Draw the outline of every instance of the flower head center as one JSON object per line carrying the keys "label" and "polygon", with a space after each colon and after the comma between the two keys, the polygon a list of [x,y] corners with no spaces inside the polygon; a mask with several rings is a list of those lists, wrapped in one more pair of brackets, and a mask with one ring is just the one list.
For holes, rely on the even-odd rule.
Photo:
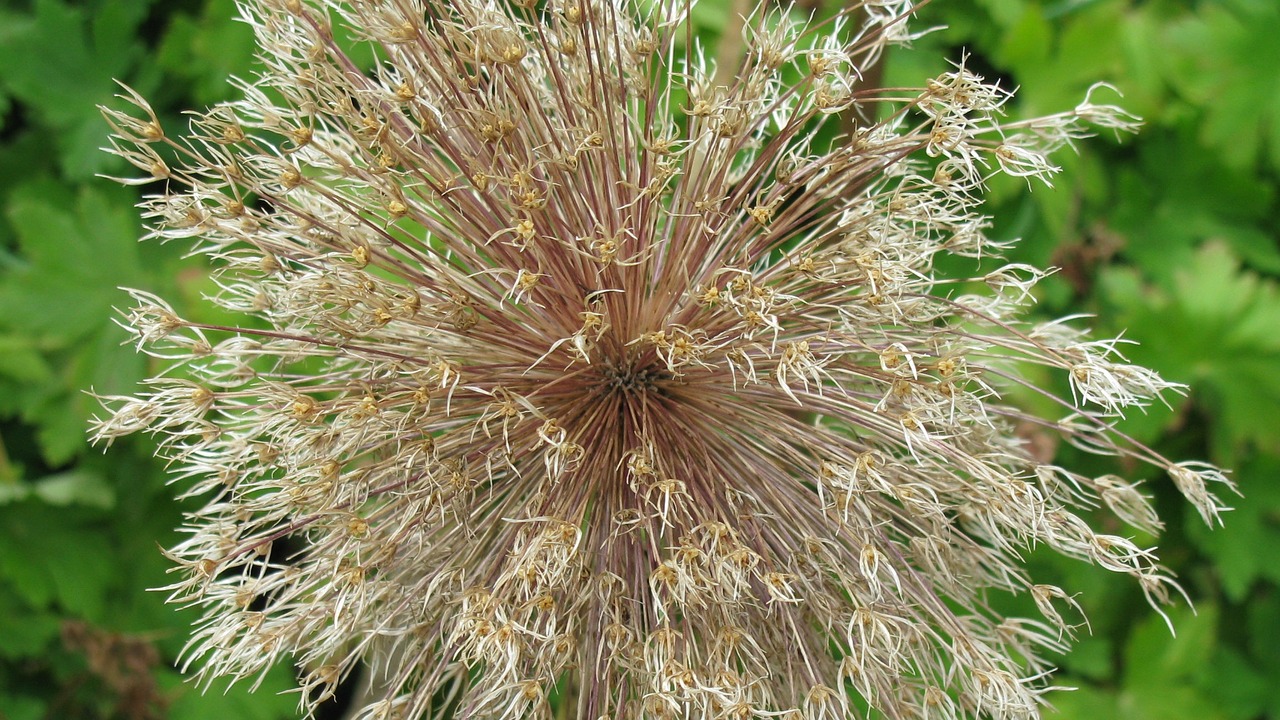
{"label": "flower head center", "polygon": [[665,396],[664,385],[675,379],[668,370],[652,366],[607,364],[602,373],[607,388],[612,393],[630,396],[653,392]]}

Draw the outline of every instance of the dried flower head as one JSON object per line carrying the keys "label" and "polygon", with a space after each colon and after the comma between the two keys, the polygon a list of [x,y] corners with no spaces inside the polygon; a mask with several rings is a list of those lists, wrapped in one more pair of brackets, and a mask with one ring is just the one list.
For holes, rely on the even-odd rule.
{"label": "dried flower head", "polygon": [[[960,65],[917,91],[864,87],[859,75],[890,44],[907,40],[912,0],[863,0],[821,26],[767,4],[745,18],[741,66],[717,68],[692,42],[686,0],[245,0],[242,16],[257,32],[264,72],[234,101],[196,116],[186,134],[172,135],[136,93],[124,95],[142,114],[107,109],[117,153],[167,189],[142,205],[158,239],[187,241],[218,265],[217,305],[246,317],[239,328],[194,322],[143,291],[126,319],[140,349],[171,364],[138,398],[107,398],[98,440],[151,431],[189,492],[209,499],[170,554],[183,574],[171,598],[206,612],[186,654],[208,676],[252,677],[285,656],[296,662],[308,712],[364,661],[380,680],[361,718],[546,717],[552,706],[581,718],[1027,718],[1039,715],[1047,652],[1059,651],[1082,620],[1072,594],[1027,576],[1018,554],[1037,544],[1135,578],[1154,605],[1178,589],[1147,547],[1093,529],[1083,517],[1101,505],[1135,528],[1154,533],[1161,525],[1143,493],[1117,476],[1089,477],[1034,457],[1024,428],[1051,433],[1089,452],[1122,456],[1165,470],[1210,523],[1223,508],[1210,489],[1228,482],[1215,468],[1171,461],[1114,430],[1113,418],[1178,387],[1124,361],[1114,340],[1094,340],[1064,324],[1020,321],[1041,270],[1016,263],[971,279],[935,273],[938,254],[998,255],[978,208],[984,181],[994,172],[1045,179],[1055,170],[1045,156],[1098,128],[1132,129],[1133,117],[1088,98],[1071,112],[1017,123],[1001,118],[1009,94]],[[1041,619],[1001,617],[986,601],[993,590],[1030,595]],[[1015,387],[1044,394],[1061,412],[1041,418],[1000,398]],[[1073,396],[1059,399],[1023,378],[1036,365],[1064,373]],[[372,68],[353,60],[344,36],[375,48]]]}

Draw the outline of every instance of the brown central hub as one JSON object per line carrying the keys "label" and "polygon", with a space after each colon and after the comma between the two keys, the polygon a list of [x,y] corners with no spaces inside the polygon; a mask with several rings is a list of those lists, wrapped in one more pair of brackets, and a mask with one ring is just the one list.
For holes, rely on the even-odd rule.
{"label": "brown central hub", "polygon": [[619,392],[625,395],[632,395],[647,392],[657,392],[662,395],[662,385],[673,378],[672,374],[665,369],[654,367],[619,367],[612,365],[607,365],[602,373],[607,385],[611,390]]}

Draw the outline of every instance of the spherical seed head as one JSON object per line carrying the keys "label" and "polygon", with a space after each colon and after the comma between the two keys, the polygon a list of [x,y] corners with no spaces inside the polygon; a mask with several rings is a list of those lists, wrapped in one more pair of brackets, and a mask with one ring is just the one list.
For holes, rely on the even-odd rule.
{"label": "spherical seed head", "polygon": [[[870,0],[815,28],[762,6],[746,19],[741,66],[726,73],[686,46],[688,3],[572,0],[562,2],[249,0],[242,9],[257,33],[265,71],[243,97],[196,118],[184,140],[167,133],[139,95],[128,93],[144,120],[111,109],[115,152],[170,188],[143,205],[158,237],[192,241],[219,266],[219,306],[250,316],[240,328],[191,323],[145,292],[126,320],[141,348],[178,365],[137,398],[108,398],[99,439],[148,429],[207,506],[191,516],[190,537],[168,553],[186,571],[172,598],[206,608],[187,655],[207,674],[250,678],[285,655],[299,666],[307,711],[366,660],[375,697],[360,717],[526,717],[574,707],[578,717],[854,717],[863,704],[887,718],[1037,716],[1044,651],[1057,651],[1080,620],[1071,594],[1034,581],[1017,565],[1018,552],[1036,543],[1135,577],[1154,603],[1176,588],[1148,549],[1091,529],[1078,512],[1101,502],[1139,529],[1160,527],[1144,495],[1115,475],[1095,479],[1037,460],[1019,427],[1057,434],[1087,450],[1131,457],[1164,468],[1209,521],[1223,508],[1210,491],[1227,479],[1209,466],[1173,463],[1112,430],[1109,418],[1175,387],[1067,326],[1019,321],[1041,271],[1015,264],[977,278],[941,278],[932,267],[937,254],[995,255],[978,198],[991,171],[1047,178],[1046,153],[1087,134],[1087,125],[1128,129],[1133,118],[1088,99],[1072,112],[1025,122],[1001,122],[1006,93],[959,65],[915,94],[864,87],[858,77],[890,43],[908,38],[909,0]],[[1071,383],[1060,417],[1036,417],[999,400],[1031,364],[1058,369]],[[1031,594],[1045,621],[997,617],[983,597],[990,588]],[[362,68],[337,39],[339,23],[375,48],[375,66]],[[827,124],[858,128],[828,142]],[[278,540],[302,552],[271,553]]]}

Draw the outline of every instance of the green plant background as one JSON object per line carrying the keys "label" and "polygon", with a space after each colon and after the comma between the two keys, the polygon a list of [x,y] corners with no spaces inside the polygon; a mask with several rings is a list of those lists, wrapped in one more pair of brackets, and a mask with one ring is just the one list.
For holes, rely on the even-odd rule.
{"label": "green plant background", "polygon": [[[1071,108],[1094,81],[1106,81],[1124,94],[1123,105],[1147,120],[1137,138],[1088,140],[1079,155],[1059,154],[1064,171],[1051,190],[1017,181],[996,183],[989,202],[1000,237],[1022,237],[1012,259],[1063,268],[1041,286],[1043,314],[1096,313],[1098,331],[1137,340],[1130,357],[1192,387],[1189,395],[1127,422],[1127,429],[1175,458],[1205,458],[1231,468],[1243,492],[1221,530],[1207,531],[1161,476],[1147,484],[1170,527],[1157,542],[1196,605],[1173,608],[1176,638],[1144,603],[1136,585],[1055,557],[1030,554],[1035,570],[1080,592],[1093,629],[1061,663],[1055,683],[1080,689],[1052,695],[1057,718],[1240,720],[1280,716],[1280,229],[1280,2],[1270,0],[933,0],[914,27],[946,26],[885,59],[883,84],[914,86],[966,55],[968,67],[1019,91],[1010,115],[1042,114]],[[112,104],[118,78],[151,99],[170,127],[181,123],[179,113],[230,97],[229,74],[249,75],[254,69],[251,32],[234,21],[234,0],[0,0],[0,518],[0,720],[142,718],[270,720],[297,716],[287,667],[263,677],[257,692],[217,685],[203,695],[172,666],[193,616],[163,604],[163,594],[145,590],[165,583],[167,564],[157,547],[173,543],[182,512],[145,438],[119,443],[107,454],[86,444],[86,425],[97,404],[84,390],[126,394],[150,369],[111,321],[124,285],[159,292],[188,314],[210,313],[198,299],[209,283],[202,265],[175,248],[139,242],[138,193],[97,177],[128,172],[100,149],[108,133],[95,105]],[[731,0],[703,0],[697,19],[708,42],[720,34]],[[1060,449],[1064,463],[1097,463]]]}

